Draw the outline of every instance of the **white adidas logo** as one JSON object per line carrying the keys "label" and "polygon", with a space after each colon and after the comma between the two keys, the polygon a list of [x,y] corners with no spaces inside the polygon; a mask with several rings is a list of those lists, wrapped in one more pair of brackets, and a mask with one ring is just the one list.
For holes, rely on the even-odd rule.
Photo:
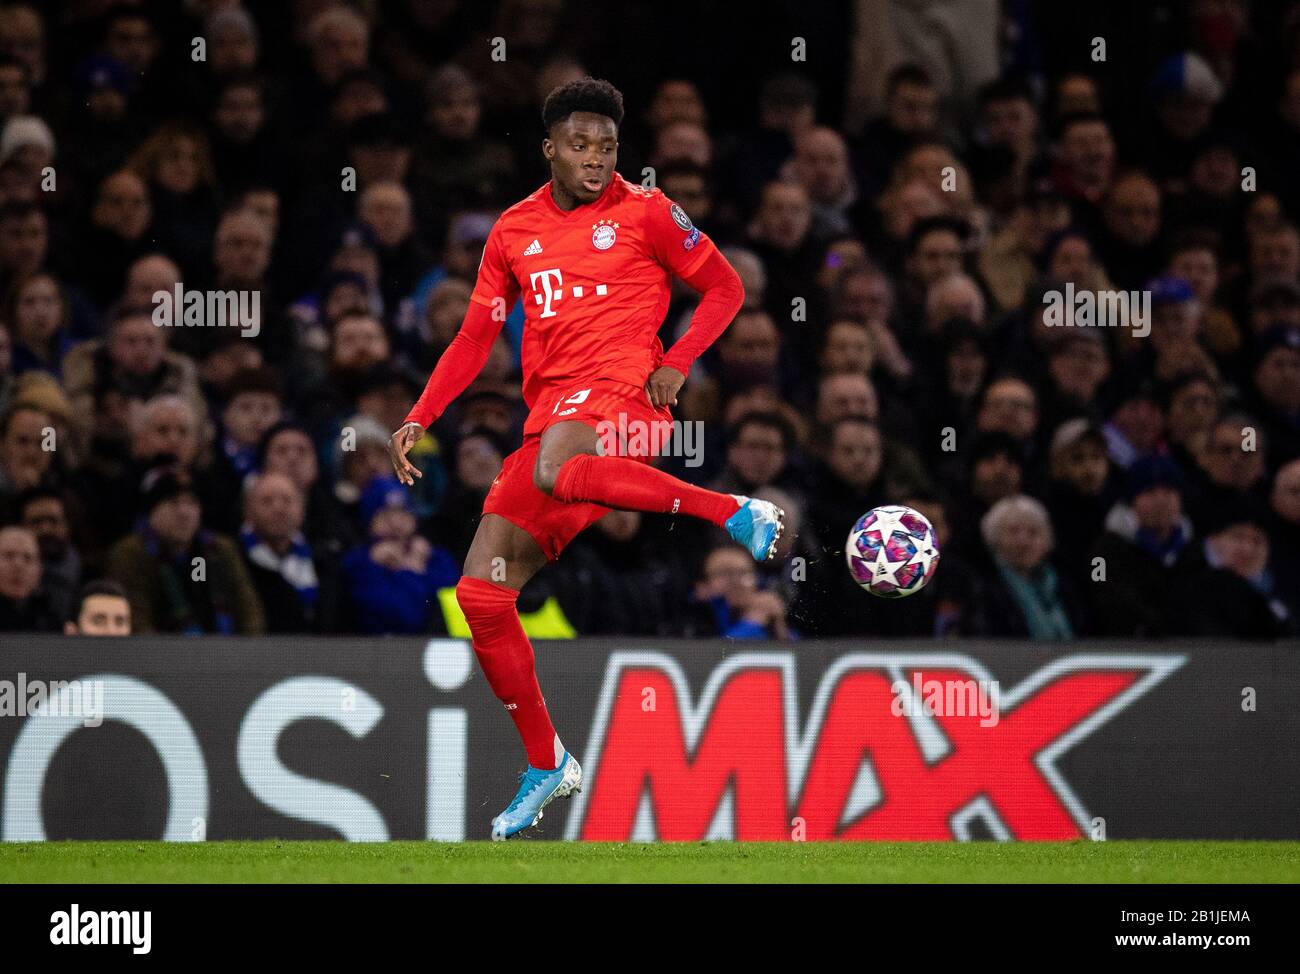
{"label": "white adidas logo", "polygon": [[534,238],[534,241],[527,247],[523,253],[523,256],[528,256],[542,253],[543,249],[538,240]]}

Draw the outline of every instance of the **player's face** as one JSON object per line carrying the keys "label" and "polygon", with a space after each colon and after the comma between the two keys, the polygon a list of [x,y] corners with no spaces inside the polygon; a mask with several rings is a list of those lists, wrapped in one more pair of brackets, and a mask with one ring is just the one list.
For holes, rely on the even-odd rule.
{"label": "player's face", "polygon": [[543,154],[551,165],[553,180],[565,194],[575,199],[578,204],[589,203],[597,199],[612,179],[617,161],[617,128],[612,118],[588,112],[575,112],[552,127],[551,136],[543,141]]}

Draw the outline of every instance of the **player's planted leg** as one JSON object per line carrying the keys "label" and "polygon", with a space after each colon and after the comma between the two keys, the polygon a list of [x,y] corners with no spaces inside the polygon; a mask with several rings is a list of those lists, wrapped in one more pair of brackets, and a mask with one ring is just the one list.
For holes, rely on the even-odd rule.
{"label": "player's planted leg", "polygon": [[485,514],[466,559],[465,574],[457,585],[456,596],[471,631],[473,649],[487,680],[513,720],[527,751],[529,766],[521,776],[518,792],[504,811],[492,821],[492,839],[504,839],[538,823],[547,804],[556,797],[565,797],[580,789],[581,770],[576,760],[564,749],[552,725],[535,673],[533,650],[520,622],[516,605],[519,590],[547,560],[528,533],[495,514]]}

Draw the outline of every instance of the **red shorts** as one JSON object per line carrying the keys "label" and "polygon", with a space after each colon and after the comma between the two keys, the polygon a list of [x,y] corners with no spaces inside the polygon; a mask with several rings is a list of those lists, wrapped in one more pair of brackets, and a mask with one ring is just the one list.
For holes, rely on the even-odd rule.
{"label": "red shorts", "polygon": [[599,435],[603,453],[625,456],[647,462],[661,451],[671,437],[671,414],[667,407],[653,408],[644,389],[614,380],[595,380],[574,388],[557,389],[539,396],[526,422],[522,446],[507,457],[484,502],[483,513],[499,515],[527,532],[538,544],[549,560],[554,560],[575,536],[609,512],[610,508],[590,502],[567,503],[556,500],[539,489],[534,482],[534,472],[543,432],[559,422],[578,421],[593,427]]}

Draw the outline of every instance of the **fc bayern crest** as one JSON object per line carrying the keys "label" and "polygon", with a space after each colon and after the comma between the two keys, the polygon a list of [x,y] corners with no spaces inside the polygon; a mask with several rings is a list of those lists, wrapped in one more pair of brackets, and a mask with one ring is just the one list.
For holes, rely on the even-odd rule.
{"label": "fc bayern crest", "polygon": [[616,242],[616,231],[618,224],[602,221],[593,227],[592,244],[598,250],[604,251],[611,248]]}

